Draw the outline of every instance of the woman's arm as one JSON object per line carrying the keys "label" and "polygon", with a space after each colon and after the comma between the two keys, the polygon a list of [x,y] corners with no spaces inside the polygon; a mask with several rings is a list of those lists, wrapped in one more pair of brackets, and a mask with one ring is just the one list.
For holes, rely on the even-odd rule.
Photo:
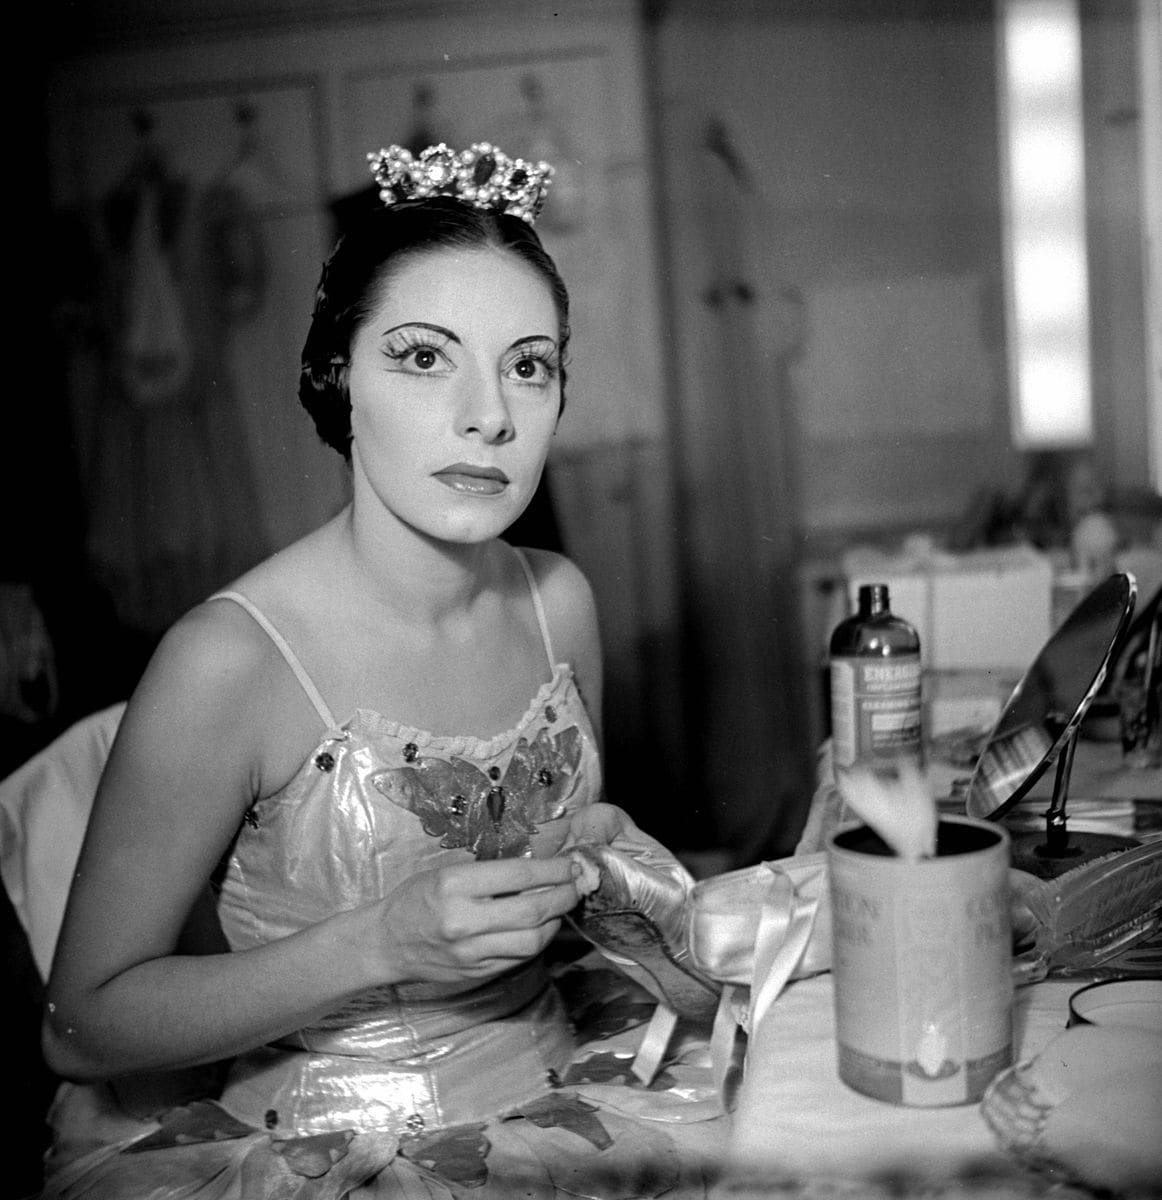
{"label": "woman's arm", "polygon": [[256,626],[251,634],[245,614],[224,614],[219,606],[202,606],[167,634],[127,709],[98,790],[69,899],[47,995],[45,1054],[54,1071],[69,1077],[88,1078],[216,1060],[285,1032],[332,1004],[337,994],[354,987],[358,956],[332,956],[325,945],[339,931],[316,929],[245,955],[176,956],[180,933],[261,785],[262,750],[256,711],[276,723],[279,706],[259,705],[256,681],[269,676],[269,656]]}
{"label": "woman's arm", "polygon": [[486,978],[538,952],[578,897],[568,861],[471,864],[414,875],[393,894],[253,950],[193,955],[176,953],[183,927],[253,799],[276,787],[262,778],[268,757],[264,731],[293,718],[278,701],[285,667],[246,617],[203,605],[167,635],[126,711],[96,798],[68,905],[48,990],[43,1048],[52,1070],[70,1079],[89,1080],[216,1061],[270,1041],[322,1018],[350,997],[374,985],[410,979]]}

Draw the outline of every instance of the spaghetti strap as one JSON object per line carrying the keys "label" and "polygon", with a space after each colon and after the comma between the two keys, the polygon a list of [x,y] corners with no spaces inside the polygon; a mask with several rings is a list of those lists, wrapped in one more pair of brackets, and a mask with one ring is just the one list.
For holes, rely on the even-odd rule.
{"label": "spaghetti strap", "polygon": [[224,591],[213,594],[209,599],[228,599],[240,605],[268,635],[289,666],[328,730],[337,728],[334,718],[313,681],[283,636],[255,604],[242,594],[234,591]]}
{"label": "spaghetti strap", "polygon": [[531,567],[524,552],[516,547],[512,547],[523,570],[527,581],[550,669],[555,669],[556,663],[546,617],[538,585]]}

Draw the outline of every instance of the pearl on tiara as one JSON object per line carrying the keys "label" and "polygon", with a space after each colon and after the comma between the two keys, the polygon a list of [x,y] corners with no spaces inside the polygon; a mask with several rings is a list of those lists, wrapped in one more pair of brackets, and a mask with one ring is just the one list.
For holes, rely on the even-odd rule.
{"label": "pearl on tiara", "polygon": [[554,170],[543,160],[534,164],[518,158],[512,159],[490,143],[480,141],[457,153],[443,143],[426,148],[416,157],[406,148],[396,145],[367,154],[370,168],[380,189],[380,199],[388,205],[401,201],[438,196],[453,197],[484,211],[510,214],[532,224],[540,211]]}

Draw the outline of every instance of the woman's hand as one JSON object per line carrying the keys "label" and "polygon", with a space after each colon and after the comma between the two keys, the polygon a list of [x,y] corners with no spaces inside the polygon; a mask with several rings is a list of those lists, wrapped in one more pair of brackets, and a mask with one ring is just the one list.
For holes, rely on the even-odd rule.
{"label": "woman's hand", "polygon": [[645,837],[622,809],[609,803],[598,802],[581,809],[571,816],[569,834],[566,840],[566,848],[579,844],[592,844],[609,845],[626,836],[638,842]]}
{"label": "woman's hand", "polygon": [[447,982],[487,979],[537,956],[558,931],[563,915],[576,905],[580,897],[576,881],[581,869],[567,856],[544,859],[519,858],[467,863],[429,870],[411,877],[381,902],[380,926],[386,933],[374,952],[379,958],[379,973],[390,982],[411,981]]}
{"label": "woman's hand", "polygon": [[608,803],[595,803],[572,814],[568,833],[563,843],[562,852],[567,852],[577,845],[608,846],[627,855],[642,865],[661,871],[688,888],[693,882],[687,870],[667,847],[639,828],[624,810]]}
{"label": "woman's hand", "polygon": [[632,821],[622,809],[606,803],[596,803],[540,825],[532,838],[533,855],[537,858],[565,855],[577,845],[610,845],[617,843],[624,849],[634,848],[640,851],[646,844],[655,845]]}

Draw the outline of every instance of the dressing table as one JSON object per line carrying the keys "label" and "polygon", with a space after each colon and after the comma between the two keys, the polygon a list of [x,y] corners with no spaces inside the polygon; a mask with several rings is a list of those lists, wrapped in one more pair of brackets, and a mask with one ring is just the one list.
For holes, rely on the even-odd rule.
{"label": "dressing table", "polygon": [[[1085,718],[1113,663],[1133,615],[1136,589],[1132,577],[1117,573],[1081,601],[1019,680],[1008,681],[984,674],[976,680],[952,679],[944,712],[978,713],[973,702],[982,700],[990,732],[974,741],[951,728],[930,748],[929,765],[942,808],[1005,823],[1023,867],[1047,882],[1107,854],[1162,839],[1162,767],[1131,768],[1124,765],[1120,742],[1086,736]],[[977,1104],[931,1109],[900,1107],[867,1098],[844,1085],[838,1077],[831,974],[793,981],[778,998],[770,1015],[752,1034],[726,1152],[727,1171],[718,1192],[723,1198],[771,1195],[773,1180],[808,1181],[773,1194],[878,1197],[1090,1197],[1093,1193],[1031,1171],[1003,1148]],[[1015,988],[1013,1021],[1015,1063],[1033,1058],[1067,1028],[1070,995],[1091,978],[1114,974],[1162,974],[1162,940],[1156,931],[1098,969],[1070,975],[1053,969],[1048,977]],[[840,817],[835,795],[827,796],[825,757],[813,813],[825,827]],[[1147,909],[1162,909],[1157,880],[1147,890]]]}

